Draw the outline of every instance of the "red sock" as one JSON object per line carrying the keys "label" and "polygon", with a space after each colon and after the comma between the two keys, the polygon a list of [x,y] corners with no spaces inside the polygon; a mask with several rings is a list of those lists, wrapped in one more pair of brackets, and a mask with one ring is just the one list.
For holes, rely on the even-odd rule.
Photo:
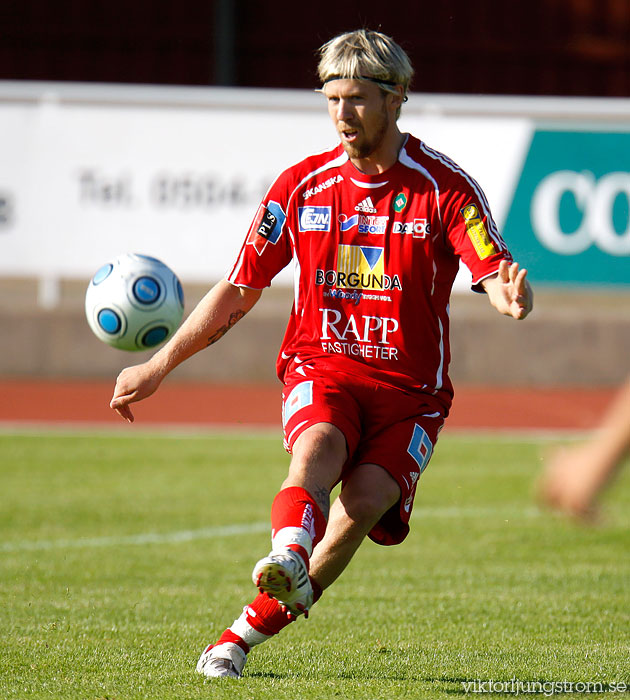
{"label": "red sock", "polygon": [[324,535],[326,527],[326,520],[320,508],[307,490],[300,487],[289,487],[280,491],[275,498],[271,509],[272,540],[274,549],[285,546],[299,553],[307,565],[314,546],[321,540]]}
{"label": "red sock", "polygon": [[229,628],[224,631],[214,646],[228,642],[234,643],[241,647],[245,653],[249,653],[251,647],[261,643],[278,633],[295,619],[288,616],[282,609],[278,601],[265,594],[259,594],[249,605],[244,607],[242,614]]}
{"label": "red sock", "polygon": [[[276,599],[272,598],[265,594],[260,593],[246,609],[247,621],[251,626],[259,632],[265,635],[270,636],[277,634],[285,627],[297,618],[287,616]],[[322,588],[311,578],[314,596],[314,604],[322,596]]]}
{"label": "red sock", "polygon": [[[251,647],[261,643],[278,633],[297,618],[288,615],[282,609],[278,601],[265,594],[259,594],[250,605],[245,607],[242,614],[233,624],[230,628],[226,629],[213,646],[228,642],[236,644],[247,654]],[[311,583],[313,587],[314,603],[322,596],[322,590],[318,583],[311,578]]]}
{"label": "red sock", "polygon": [[259,593],[248,607],[247,612],[247,620],[252,627],[262,634],[270,636],[278,633],[295,619],[287,616],[276,599],[269,597],[267,594]]}

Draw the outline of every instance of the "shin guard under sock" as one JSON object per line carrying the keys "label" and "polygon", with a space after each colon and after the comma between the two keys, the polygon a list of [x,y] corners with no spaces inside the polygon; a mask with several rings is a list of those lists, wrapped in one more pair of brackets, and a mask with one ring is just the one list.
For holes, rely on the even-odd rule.
{"label": "shin guard under sock", "polygon": [[300,487],[289,487],[280,491],[274,499],[271,512],[272,536],[272,549],[276,550],[286,547],[300,553],[307,566],[314,547],[323,537],[326,529],[326,520],[320,508],[308,491]]}

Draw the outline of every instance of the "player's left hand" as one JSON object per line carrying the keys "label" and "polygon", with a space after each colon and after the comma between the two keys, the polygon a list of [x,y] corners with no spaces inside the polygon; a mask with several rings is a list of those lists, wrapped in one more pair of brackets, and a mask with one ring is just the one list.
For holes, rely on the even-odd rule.
{"label": "player's left hand", "polygon": [[514,262],[510,264],[506,260],[502,260],[496,275],[482,282],[492,304],[499,312],[519,320],[526,318],[533,306],[533,292],[526,278],[527,274],[527,269],[519,269],[518,263]]}

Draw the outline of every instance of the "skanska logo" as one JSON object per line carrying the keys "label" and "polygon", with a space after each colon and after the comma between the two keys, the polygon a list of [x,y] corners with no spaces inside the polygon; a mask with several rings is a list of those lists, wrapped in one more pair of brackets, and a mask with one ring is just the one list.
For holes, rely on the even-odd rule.
{"label": "skanska logo", "polygon": [[329,178],[323,182],[316,186],[308,189],[303,193],[303,197],[305,200],[309,198],[314,195],[318,194],[323,191],[336,184],[343,182],[343,175],[337,175]]}

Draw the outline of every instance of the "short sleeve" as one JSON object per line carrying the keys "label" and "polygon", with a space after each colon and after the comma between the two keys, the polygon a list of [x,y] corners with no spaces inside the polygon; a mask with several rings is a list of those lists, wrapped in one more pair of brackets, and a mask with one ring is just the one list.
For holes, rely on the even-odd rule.
{"label": "short sleeve", "polygon": [[243,286],[261,289],[270,285],[274,277],[291,261],[292,253],[288,231],[287,210],[288,195],[286,177],[284,172],[273,184],[258,208],[235,262],[226,277],[228,281],[237,286]]}
{"label": "short sleeve", "polygon": [[501,261],[505,259],[511,261],[511,255],[494,221],[484,193],[476,182],[470,178],[460,177],[456,187],[449,190],[443,204],[443,219],[449,244],[472,273],[472,287],[474,291],[482,291],[480,284],[482,280],[496,272]]}

